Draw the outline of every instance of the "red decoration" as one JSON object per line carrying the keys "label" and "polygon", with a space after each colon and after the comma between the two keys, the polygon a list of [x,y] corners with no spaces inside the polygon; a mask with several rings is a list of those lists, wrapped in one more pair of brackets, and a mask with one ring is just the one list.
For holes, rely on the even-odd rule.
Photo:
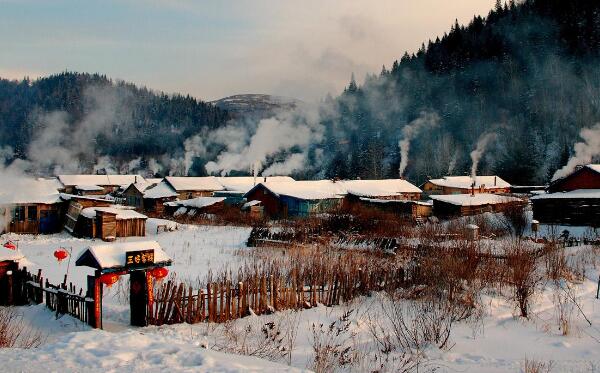
{"label": "red decoration", "polygon": [[7,242],[3,245],[3,246],[8,249],[12,250],[16,250],[17,248],[16,246],[13,242],[9,241]]}
{"label": "red decoration", "polygon": [[99,281],[108,287],[110,287],[119,280],[119,276],[115,274],[111,273],[107,273],[109,274],[104,274],[99,277]]}
{"label": "red decoration", "polygon": [[68,253],[66,250],[61,248],[55,251],[54,254],[55,257],[59,262],[67,258],[69,254]]}
{"label": "red decoration", "polygon": [[162,279],[168,275],[168,269],[164,267],[156,267],[158,268],[154,268],[151,272],[152,276],[156,278],[158,280]]}

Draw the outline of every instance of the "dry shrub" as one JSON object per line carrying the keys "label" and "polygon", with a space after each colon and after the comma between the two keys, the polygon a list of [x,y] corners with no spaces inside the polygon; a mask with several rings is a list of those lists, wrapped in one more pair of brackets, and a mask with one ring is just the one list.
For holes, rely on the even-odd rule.
{"label": "dry shrub", "polygon": [[513,298],[516,302],[520,312],[521,317],[528,318],[529,304],[531,298],[544,279],[537,267],[537,261],[536,252],[528,249],[522,240],[517,239],[510,244],[506,251],[507,283],[513,287]]}
{"label": "dry shrub", "polygon": [[553,361],[544,362],[542,361],[531,359],[525,359],[522,365],[522,373],[549,373],[552,371],[554,363]]}
{"label": "dry shrub", "polygon": [[32,348],[39,347],[45,339],[41,332],[33,329],[26,325],[21,314],[17,313],[15,309],[11,307],[0,307],[0,348]]}
{"label": "dry shrub", "polygon": [[350,366],[353,362],[352,348],[354,344],[352,342],[355,336],[350,329],[351,324],[350,317],[354,310],[348,310],[342,314],[339,318],[326,325],[322,323],[316,324],[313,323],[311,329],[311,342],[314,356],[312,364],[310,368],[317,373],[324,373],[333,372],[342,367]]}
{"label": "dry shrub", "polygon": [[286,337],[281,329],[281,325],[274,321],[263,323],[255,319],[251,318],[240,321],[229,321],[223,324],[222,337],[215,342],[214,349],[219,351],[261,358],[273,361],[282,361],[288,354],[285,341]]}

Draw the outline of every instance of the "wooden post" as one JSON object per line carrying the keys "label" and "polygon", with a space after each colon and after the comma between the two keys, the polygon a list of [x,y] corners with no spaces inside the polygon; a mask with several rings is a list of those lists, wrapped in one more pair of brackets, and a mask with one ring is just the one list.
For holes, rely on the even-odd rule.
{"label": "wooden post", "polygon": [[153,317],[154,313],[154,287],[153,278],[150,271],[148,269],[145,273],[146,277],[147,299],[147,324],[154,324],[154,319]]}
{"label": "wooden post", "polygon": [[218,296],[219,292],[217,283],[213,283],[213,290],[212,309],[212,322],[217,321],[217,306]]}
{"label": "wooden post", "polygon": [[231,317],[231,295],[232,297],[231,290],[230,282],[231,281],[227,280],[226,287],[226,304],[225,321],[229,320]]}
{"label": "wooden post", "polygon": [[207,283],[207,305],[208,321],[213,321],[212,316],[212,301],[211,294],[212,296],[211,288],[211,284],[209,283]]}
{"label": "wooden post", "polygon": [[243,317],[245,313],[245,304],[244,287],[243,282],[238,282],[238,317]]}

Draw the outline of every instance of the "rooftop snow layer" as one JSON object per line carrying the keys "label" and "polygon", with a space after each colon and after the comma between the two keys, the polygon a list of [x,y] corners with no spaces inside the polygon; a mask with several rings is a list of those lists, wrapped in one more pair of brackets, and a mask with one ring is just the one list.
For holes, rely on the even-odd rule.
{"label": "rooftop snow layer", "polygon": [[585,166],[589,168],[596,172],[600,173],[600,164],[589,164]]}
{"label": "rooftop snow layer", "polygon": [[139,241],[135,242],[131,242],[109,243],[90,246],[79,256],[78,260],[89,250],[100,266],[100,269],[117,268],[124,267],[126,264],[126,253],[129,251],[154,250],[154,263],[163,263],[168,262],[172,259],[163,251],[158,242],[154,241]]}
{"label": "rooftop snow layer", "polygon": [[497,204],[502,203],[522,201],[519,199],[514,197],[504,196],[502,195],[483,193],[471,195],[472,194],[435,195],[429,197],[435,201],[439,201],[455,205],[464,206],[473,206]]}
{"label": "rooftop snow layer", "polygon": [[593,199],[600,199],[600,189],[578,189],[573,191],[565,192],[560,192],[545,194],[541,194],[531,197],[531,200],[544,199],[584,199],[588,198]]}
{"label": "rooftop snow layer", "polygon": [[[469,176],[447,176],[440,179],[432,179],[428,181],[432,183],[439,186],[466,189],[471,188],[473,183],[473,179]],[[476,176],[475,183],[475,188],[479,188],[480,186],[484,186],[487,188],[506,188],[510,187],[510,184],[501,178],[497,176]]]}
{"label": "rooftop snow layer", "polygon": [[408,203],[427,206],[432,206],[433,202],[432,200],[423,201],[407,200],[384,199],[382,199],[361,197],[360,200],[367,202],[374,203],[385,204],[404,203]]}
{"label": "rooftop snow layer", "polygon": [[164,179],[177,191],[211,191],[222,190],[223,186],[219,182],[217,178],[213,176],[201,177],[177,177],[169,176]]}
{"label": "rooftop snow layer", "polygon": [[277,195],[282,195],[307,200],[331,199],[338,198],[343,198],[347,193],[343,182],[335,182],[328,180],[318,180],[316,181],[304,181],[282,182],[272,182],[260,183],[263,185],[273,193]]}
{"label": "rooftop snow layer", "polygon": [[141,182],[145,180],[141,175],[96,175],[93,174],[89,175],[58,175],[59,181],[65,186],[88,185],[113,186],[120,186],[137,182]]}
{"label": "rooftop snow layer", "polygon": [[20,204],[29,203],[52,204],[61,202],[60,195],[57,189],[55,180],[49,179],[32,179],[21,177],[17,177],[14,179],[7,178],[2,181],[6,184],[5,191],[0,192],[0,204]]}
{"label": "rooftop snow layer", "polygon": [[119,207],[89,207],[85,208],[81,211],[81,215],[88,218],[92,218],[96,217],[96,212],[99,211],[111,213],[116,214],[116,220],[143,219],[147,219],[147,216],[144,215],[137,212],[132,209],[130,209]]}
{"label": "rooftop snow layer", "polygon": [[155,199],[173,197],[179,196],[167,183],[163,181],[154,186],[147,189],[143,192],[143,198]]}
{"label": "rooftop snow layer", "polygon": [[82,191],[101,191],[105,189],[97,185],[76,185],[75,188]]}
{"label": "rooftop snow layer", "polygon": [[246,193],[250,190],[257,184],[262,182],[264,183],[266,178],[266,182],[292,182],[296,180],[288,176],[275,176],[263,177],[243,176],[241,177],[219,177],[218,180],[221,184],[225,190],[232,191],[238,191]]}
{"label": "rooftop snow layer", "polygon": [[403,193],[420,193],[423,191],[404,179],[386,179],[384,180],[353,180],[343,181],[343,184],[349,194],[362,197],[373,197],[392,196],[399,195]]}
{"label": "rooftop snow layer", "polygon": [[223,201],[227,198],[225,197],[198,197],[196,198],[179,201],[167,202],[166,205],[171,206],[179,206],[193,208],[201,208],[210,206]]}

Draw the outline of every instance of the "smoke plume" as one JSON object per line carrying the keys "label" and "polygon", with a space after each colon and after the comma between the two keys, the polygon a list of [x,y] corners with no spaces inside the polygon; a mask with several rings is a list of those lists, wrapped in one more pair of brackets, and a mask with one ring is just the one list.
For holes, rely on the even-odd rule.
{"label": "smoke plume", "polygon": [[471,177],[475,180],[476,175],[479,162],[480,162],[481,158],[490,142],[494,141],[498,136],[494,133],[485,133],[478,139],[475,150],[470,153],[471,161],[472,159],[471,173]]}
{"label": "smoke plume", "polygon": [[436,113],[426,112],[422,112],[419,117],[402,128],[402,138],[399,142],[400,154],[401,152],[399,171],[399,176],[402,177],[408,164],[408,158],[411,141],[422,131],[426,129],[432,129],[438,126],[439,122],[439,117]]}
{"label": "smoke plume", "polygon": [[565,166],[555,172],[552,178],[552,181],[570,174],[575,168],[577,166],[591,163],[595,157],[600,156],[600,123],[599,123],[590,128],[583,128],[579,134],[583,141],[579,142],[574,145],[575,154],[571,157]]}

